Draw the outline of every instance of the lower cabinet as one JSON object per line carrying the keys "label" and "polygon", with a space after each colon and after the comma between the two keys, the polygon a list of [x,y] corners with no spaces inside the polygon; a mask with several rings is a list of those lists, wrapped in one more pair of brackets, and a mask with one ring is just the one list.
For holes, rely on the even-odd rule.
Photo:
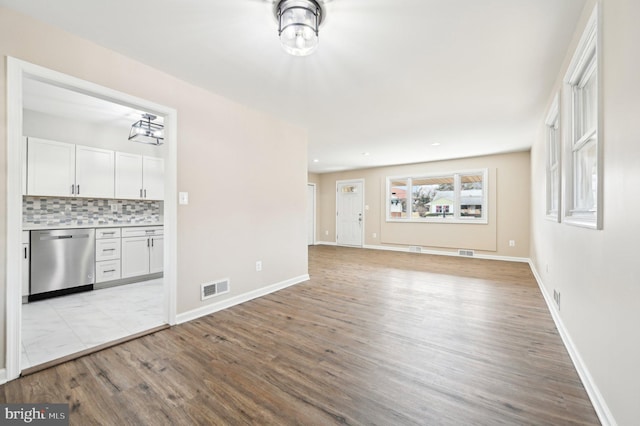
{"label": "lower cabinet", "polygon": [[138,227],[134,228],[123,228],[122,233],[121,264],[121,274],[122,278],[126,278],[155,273],[162,272],[163,268],[163,242],[162,227]]}
{"label": "lower cabinet", "polygon": [[22,293],[23,303],[25,303],[29,295],[30,287],[29,289],[30,275],[30,235],[29,231],[23,231],[22,235]]}
{"label": "lower cabinet", "polygon": [[121,270],[120,262],[121,250],[121,232],[120,228],[100,228],[96,230],[96,246],[95,257],[96,261],[95,270],[96,283],[100,283],[108,281],[117,280],[121,278],[120,270]]}

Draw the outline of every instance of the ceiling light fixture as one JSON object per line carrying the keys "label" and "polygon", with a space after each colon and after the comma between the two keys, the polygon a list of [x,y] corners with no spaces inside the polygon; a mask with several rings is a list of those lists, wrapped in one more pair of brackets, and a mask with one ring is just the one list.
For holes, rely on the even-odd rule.
{"label": "ceiling light fixture", "polygon": [[136,122],[132,125],[128,139],[137,142],[155,145],[160,145],[164,143],[164,126],[161,124],[152,122],[158,117],[154,115],[146,113],[142,115],[142,119]]}
{"label": "ceiling light fixture", "polygon": [[314,52],[318,45],[318,29],[323,19],[323,10],[318,1],[314,0],[281,0],[276,3],[274,10],[275,17],[278,21],[278,32],[282,46],[287,53],[296,56],[306,56]]}

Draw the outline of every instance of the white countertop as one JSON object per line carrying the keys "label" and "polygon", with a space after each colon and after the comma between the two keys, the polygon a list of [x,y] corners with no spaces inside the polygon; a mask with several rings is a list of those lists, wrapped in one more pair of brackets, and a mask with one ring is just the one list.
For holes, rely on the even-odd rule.
{"label": "white countertop", "polygon": [[75,229],[98,228],[115,228],[134,227],[157,226],[163,226],[163,223],[120,223],[118,224],[89,224],[73,225],[57,224],[53,225],[45,224],[33,224],[23,225],[22,229],[23,231],[36,230],[63,229]]}

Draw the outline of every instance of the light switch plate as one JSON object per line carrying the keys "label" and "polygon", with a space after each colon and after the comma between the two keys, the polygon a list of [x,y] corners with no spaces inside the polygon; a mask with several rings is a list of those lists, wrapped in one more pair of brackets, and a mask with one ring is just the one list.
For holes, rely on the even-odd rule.
{"label": "light switch plate", "polygon": [[182,205],[187,205],[188,203],[188,192],[179,192],[179,204]]}

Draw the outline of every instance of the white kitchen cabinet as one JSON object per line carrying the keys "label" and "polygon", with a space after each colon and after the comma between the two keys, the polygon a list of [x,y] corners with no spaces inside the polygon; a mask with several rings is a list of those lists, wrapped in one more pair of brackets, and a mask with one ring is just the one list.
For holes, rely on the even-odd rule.
{"label": "white kitchen cabinet", "polygon": [[126,278],[160,272],[163,270],[163,244],[162,227],[132,227],[132,228],[122,228],[121,267],[121,272],[122,278]]}
{"label": "white kitchen cabinet", "polygon": [[154,236],[150,237],[151,241],[150,253],[149,262],[149,273],[157,273],[163,271],[164,249],[163,236]]}
{"label": "white kitchen cabinet", "polygon": [[121,275],[121,228],[98,228],[95,233],[96,237],[95,246],[95,263],[96,283],[98,283],[120,279]]}
{"label": "white kitchen cabinet", "polygon": [[157,200],[164,200],[164,160],[161,158],[143,156],[143,173],[144,195],[144,199]]}
{"label": "white kitchen cabinet", "polygon": [[22,234],[22,275],[22,293],[23,303],[25,303],[29,295],[30,267],[30,238],[29,231],[23,231]]}
{"label": "white kitchen cabinet", "polygon": [[164,159],[121,152],[116,152],[115,197],[121,199],[137,199],[160,200],[164,200]]}
{"label": "white kitchen cabinet", "polygon": [[114,198],[114,183],[115,157],[113,151],[90,147],[29,137],[28,141],[27,160],[27,194],[42,196],[69,196],[99,198]]}
{"label": "white kitchen cabinet", "polygon": [[103,198],[114,198],[114,185],[115,155],[114,151],[84,146],[76,144],[76,196],[82,197]]}
{"label": "white kitchen cabinet", "polygon": [[72,189],[75,194],[75,145],[66,143],[34,138],[28,138],[27,169],[27,195],[54,196],[68,196],[72,195]]}

